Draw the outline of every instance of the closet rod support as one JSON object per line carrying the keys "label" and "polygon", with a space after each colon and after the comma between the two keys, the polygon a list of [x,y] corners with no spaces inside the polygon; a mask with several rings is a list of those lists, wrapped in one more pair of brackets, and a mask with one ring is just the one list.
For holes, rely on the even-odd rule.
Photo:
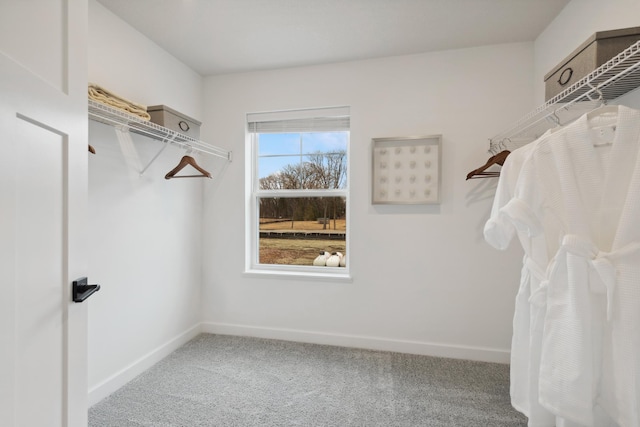
{"label": "closet rod support", "polygon": [[175,135],[171,137],[171,138],[162,140],[163,144],[163,145],[160,150],[156,153],[146,166],[141,170],[140,175],[141,177],[146,171],[162,153],[175,138]]}

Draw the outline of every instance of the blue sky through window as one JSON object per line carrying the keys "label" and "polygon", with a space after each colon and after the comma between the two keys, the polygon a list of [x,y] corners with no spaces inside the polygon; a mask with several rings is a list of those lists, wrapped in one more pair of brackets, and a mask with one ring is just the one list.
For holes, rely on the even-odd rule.
{"label": "blue sky through window", "polygon": [[343,132],[283,133],[267,133],[259,134],[258,138],[258,177],[261,178],[268,176],[280,170],[288,164],[295,164],[305,161],[305,154],[309,154],[319,152],[326,152],[347,151],[348,132]]}

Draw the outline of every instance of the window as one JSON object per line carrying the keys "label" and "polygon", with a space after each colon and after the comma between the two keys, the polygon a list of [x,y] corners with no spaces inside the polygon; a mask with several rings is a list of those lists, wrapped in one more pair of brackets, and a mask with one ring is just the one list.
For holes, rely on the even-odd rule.
{"label": "window", "polygon": [[247,271],[330,275],[337,276],[348,275],[348,160],[350,115],[347,107],[266,113],[247,114],[247,132],[250,148],[247,162],[248,180]]}

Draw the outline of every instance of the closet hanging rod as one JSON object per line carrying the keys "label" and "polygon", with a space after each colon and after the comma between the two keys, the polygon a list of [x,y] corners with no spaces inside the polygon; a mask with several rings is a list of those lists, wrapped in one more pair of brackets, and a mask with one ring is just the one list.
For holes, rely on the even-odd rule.
{"label": "closet hanging rod", "polygon": [[540,136],[548,129],[556,125],[555,121],[549,119],[558,118],[559,113],[567,114],[570,122],[587,111],[601,105],[603,101],[612,100],[640,86],[640,41],[638,41],[579,81],[520,119],[507,130],[490,139],[490,151],[494,151],[496,146],[504,141],[512,140],[520,138],[529,140],[533,140]]}
{"label": "closet hanging rod", "polygon": [[91,120],[117,127],[147,136],[153,139],[179,146],[185,149],[192,149],[198,152],[215,156],[231,161],[231,152],[204,142],[195,139],[183,134],[142,119],[123,111],[108,106],[90,99],[88,101],[88,113]]}

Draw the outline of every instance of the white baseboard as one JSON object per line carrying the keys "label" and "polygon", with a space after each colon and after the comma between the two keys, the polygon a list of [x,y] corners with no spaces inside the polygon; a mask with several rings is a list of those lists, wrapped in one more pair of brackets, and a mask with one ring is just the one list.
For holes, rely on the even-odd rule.
{"label": "white baseboard", "polygon": [[499,363],[510,363],[510,350],[458,345],[399,340],[377,337],[348,335],[306,331],[289,329],[271,328],[221,323],[203,322],[201,332],[226,335],[247,336],[319,344],[359,348],[450,358]]}
{"label": "white baseboard", "polygon": [[202,332],[201,324],[197,324],[189,329],[148,353],[113,375],[95,386],[90,387],[88,396],[89,406],[92,406],[114,392],[164,358],[177,349],[198,335]]}

